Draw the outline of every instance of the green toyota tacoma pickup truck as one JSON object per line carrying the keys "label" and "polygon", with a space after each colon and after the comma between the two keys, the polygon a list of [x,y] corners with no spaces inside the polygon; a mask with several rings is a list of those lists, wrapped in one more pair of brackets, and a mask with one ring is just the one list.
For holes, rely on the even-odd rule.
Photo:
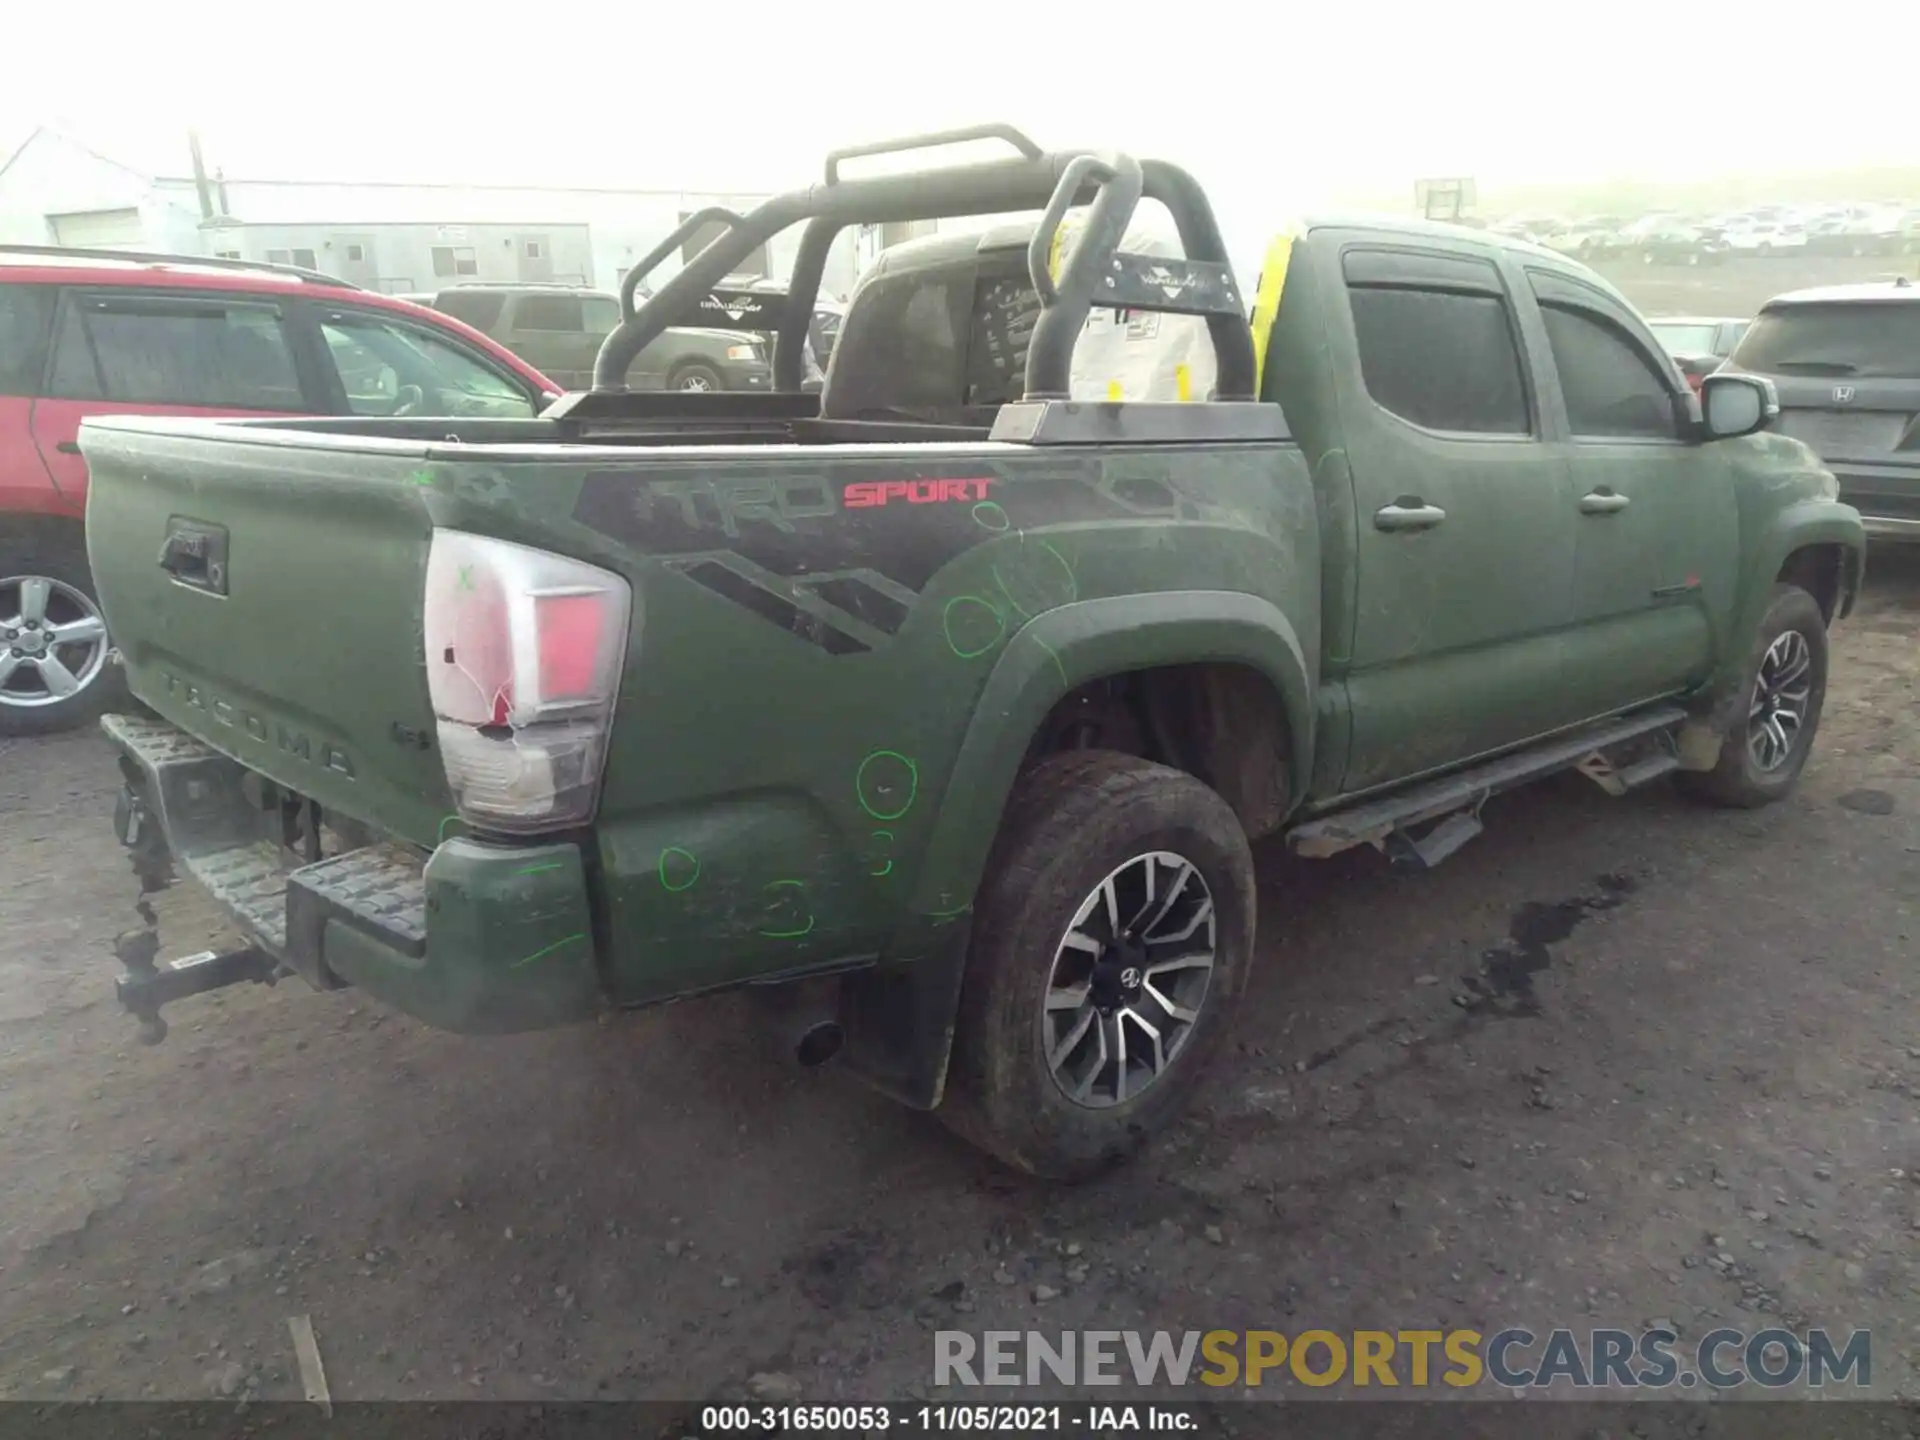
{"label": "green toyota tacoma pickup truck", "polygon": [[[758,986],[793,1015],[800,1057],[841,1064],[1023,1169],[1060,1178],[1090,1174],[1164,1127],[1221,1048],[1257,952],[1253,839],[1276,834],[1307,857],[1367,844],[1401,868],[1431,867],[1477,832],[1488,795],[1569,768],[1620,794],[1667,774],[1708,802],[1753,807],[1792,790],[1821,718],[1829,624],[1851,610],[1863,575],[1862,525],[1809,448],[1766,430],[1777,407],[1766,379],[1714,374],[1696,397],[1621,295],[1578,264],[1532,245],[1416,222],[1303,224],[1276,242],[1248,305],[1202,189],[1180,168],[1112,153],[1046,153],[1011,127],[987,126],[835,154],[821,183],[733,217],[700,254],[607,337],[591,387],[530,420],[88,421],[90,558],[142,715],[105,720],[128,783],[115,823],[149,889],[183,871],[224,903],[250,943],[160,967],[151,929],[123,937],[121,997],[157,1039],[160,1005],[224,984],[294,974],[320,989],[351,985],[426,1022],[466,1033],[538,1028],[725,987]],[[804,225],[766,395],[625,394],[627,362],[775,233]],[[1032,223],[936,236],[885,252],[854,294],[821,394],[802,393],[801,346],[829,244],[848,224],[1039,211]],[[1076,360],[1101,313],[1110,339],[1198,325],[1212,341],[1213,374],[1178,398],[1134,394]],[[998,138],[1008,158],[863,179],[842,172],[864,154]],[[1143,199],[1169,211],[1187,258],[1138,255],[1120,245]]]}

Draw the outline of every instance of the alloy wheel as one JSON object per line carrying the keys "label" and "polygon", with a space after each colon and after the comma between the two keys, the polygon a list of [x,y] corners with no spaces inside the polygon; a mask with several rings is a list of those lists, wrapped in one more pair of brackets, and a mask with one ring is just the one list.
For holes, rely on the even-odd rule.
{"label": "alloy wheel", "polygon": [[1806,638],[1797,630],[1785,630],[1774,639],[1763,656],[1750,705],[1747,729],[1748,754],[1757,768],[1764,773],[1775,772],[1787,762],[1804,727],[1812,690],[1812,653]]}
{"label": "alloy wheel", "polygon": [[1217,919],[1213,895],[1196,866],[1175,852],[1156,851],[1134,857],[1111,871],[1083,900],[1057,946],[1044,992],[1041,1031],[1048,1069],[1066,1098],[1088,1108],[1106,1108],[1132,1100],[1160,1081],[1186,1047],[1208,995],[1215,958]]}
{"label": "alloy wheel", "polygon": [[52,577],[30,576],[0,577],[0,706],[35,708],[57,705],[83,692],[97,680],[109,657],[107,628],[93,600],[78,588]]}

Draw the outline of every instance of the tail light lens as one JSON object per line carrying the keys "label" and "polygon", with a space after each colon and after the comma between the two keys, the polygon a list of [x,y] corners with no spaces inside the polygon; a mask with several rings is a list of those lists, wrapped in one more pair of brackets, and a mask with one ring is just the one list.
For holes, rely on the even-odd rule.
{"label": "tail light lens", "polygon": [[629,631],[632,592],[623,577],[576,560],[464,532],[435,530],[427,564],[423,628],[427,676],[442,760],[458,814],[472,825],[514,833],[536,832],[590,819],[604,768],[607,739]]}

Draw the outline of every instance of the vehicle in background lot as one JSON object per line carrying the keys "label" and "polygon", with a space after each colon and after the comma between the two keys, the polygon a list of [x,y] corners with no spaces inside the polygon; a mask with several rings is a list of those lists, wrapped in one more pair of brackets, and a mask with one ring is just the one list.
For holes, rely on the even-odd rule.
{"label": "vehicle in background lot", "polygon": [[311,270],[203,258],[0,245],[0,736],[60,729],[89,716],[112,699],[119,675],[95,600],[83,526],[89,474],[76,442],[82,419],[112,413],[195,415],[531,416],[560,390],[548,378],[466,326]]}
{"label": "vehicle in background lot", "polygon": [[1728,223],[1722,233],[1727,246],[1736,252],[1764,254],[1805,250],[1808,244],[1807,231],[1796,222],[1748,218]]}
{"label": "vehicle in background lot", "polygon": [[[1621,795],[1665,774],[1716,805],[1757,807],[1793,789],[1821,718],[1829,627],[1857,594],[1864,541],[1806,446],[1762,431],[1772,388],[1751,376],[1714,375],[1697,399],[1621,294],[1589,270],[1528,244],[1421,222],[1309,222],[1274,246],[1249,317],[1205,193],[1186,171],[1117,154],[1046,153],[1005,125],[862,147],[828,159],[825,180],[735,218],[606,341],[594,387],[518,421],[90,423],[82,441],[97,483],[90,503],[108,615],[153,718],[107,717],[129,781],[114,825],[144,876],[178,865],[213,893],[253,942],[183,970],[159,971],[130,943],[120,997],[152,1032],[160,1005],[228,983],[278,974],[349,985],[441,1027],[470,1032],[533,1029],[728,986],[789,985],[802,1060],[841,1054],[861,1076],[1019,1168],[1078,1178],[1163,1133],[1227,1043],[1255,951],[1254,836],[1279,836],[1311,858],[1372,845],[1410,871],[1440,863],[1479,831],[1491,793],[1572,768]],[[804,224],[765,397],[630,394],[630,359],[789,225]],[[936,235],[883,251],[850,303],[818,404],[797,391],[820,266],[840,230],[859,223],[1045,209],[1039,220]],[[1140,399],[1084,405],[1098,334],[1147,345],[1203,320],[1216,399],[1185,402],[1175,366]],[[849,156],[1000,139],[1020,152],[1004,161],[845,180]],[[1120,248],[1142,200],[1164,205],[1186,259]],[[155,554],[217,527],[235,580],[184,564],[174,574]],[[322,577],[335,577],[324,631],[307,624]],[[1090,327],[1094,305],[1132,318]]]}
{"label": "vehicle in background lot", "polygon": [[1589,263],[1610,257],[1619,250],[1621,243],[1619,222],[1610,218],[1575,222],[1553,234],[1543,237],[1541,241],[1547,247]]}
{"label": "vehicle in background lot", "polygon": [[1616,249],[1647,264],[1692,265],[1720,262],[1726,258],[1730,248],[1722,232],[1668,214],[1644,217],[1621,232]]}
{"label": "vehicle in background lot", "polygon": [[[554,284],[472,283],[407,298],[457,318],[488,335],[571,390],[590,384],[594,358],[603,340],[620,322],[620,305],[616,295],[583,287]],[[771,372],[763,340],[751,333],[701,327],[670,329],[636,359],[630,381],[636,388],[699,391],[768,390]]]}
{"label": "vehicle in background lot", "polygon": [[1900,249],[1902,212],[1897,206],[1855,206],[1835,207],[1811,219],[1807,227],[1809,248],[1820,252],[1858,256],[1894,253]]}
{"label": "vehicle in background lot", "polygon": [[1750,320],[1721,317],[1649,317],[1648,325],[1654,336],[1673,359],[1693,390],[1698,393],[1702,379],[1720,366],[1731,353],[1749,324]]}
{"label": "vehicle in background lot", "polygon": [[1837,477],[1842,498],[1861,513],[1869,536],[1890,540],[1920,541],[1920,285],[1901,279],[1805,290],[1776,297],[1764,305],[1725,365],[1729,372],[1766,376],[1776,388],[1782,408],[1774,429],[1812,445]]}
{"label": "vehicle in background lot", "polygon": [[[823,294],[815,298],[807,333],[807,340],[812,349],[817,367],[823,373],[830,361],[848,307],[842,302]],[[771,294],[786,295],[786,283],[773,279],[762,279],[751,282],[750,288]],[[816,391],[820,388],[821,377],[815,377],[812,387]]]}

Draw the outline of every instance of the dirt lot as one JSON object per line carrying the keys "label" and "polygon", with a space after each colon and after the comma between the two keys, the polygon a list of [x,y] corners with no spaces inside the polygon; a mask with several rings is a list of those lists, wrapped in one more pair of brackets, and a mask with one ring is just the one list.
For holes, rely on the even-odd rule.
{"label": "dirt lot", "polygon": [[[115,768],[93,735],[13,743],[0,756],[0,1396],[299,1397],[286,1319],[311,1315],[336,1397],[706,1397],[772,1371],[819,1399],[921,1394],[937,1328],[1580,1327],[1672,1320],[1686,1338],[1718,1324],[1871,1327],[1877,1394],[1920,1391],[1920,1017],[1913,937],[1920,922],[1920,558],[1876,554],[1868,601],[1840,633],[1825,723],[1812,767],[1793,802],[1750,816],[1699,811],[1663,789],[1617,802],[1575,777],[1494,803],[1488,833],[1433,875],[1399,879],[1368,854],[1316,865],[1265,855],[1262,952],[1233,1054],[1189,1124],[1128,1171],[1074,1192],[1016,1181],[915,1117],[834,1076],[787,1069],[731,1001],[690,1004],[581,1030],[483,1042],[433,1033],[354,996],[248,988],[178,1006],[168,1043],[145,1049],[110,999],[109,937],[128,924],[136,887],[108,829]],[[202,948],[209,926],[174,890],[162,911],[168,953]]]}
{"label": "dirt lot", "polygon": [[1778,255],[1762,257],[1748,254],[1701,266],[1652,266],[1630,261],[1605,261],[1596,267],[1647,315],[1701,315],[1739,317],[1752,315],[1768,298],[1796,289],[1920,273],[1920,257],[1909,255],[1855,257],[1820,255]]}

